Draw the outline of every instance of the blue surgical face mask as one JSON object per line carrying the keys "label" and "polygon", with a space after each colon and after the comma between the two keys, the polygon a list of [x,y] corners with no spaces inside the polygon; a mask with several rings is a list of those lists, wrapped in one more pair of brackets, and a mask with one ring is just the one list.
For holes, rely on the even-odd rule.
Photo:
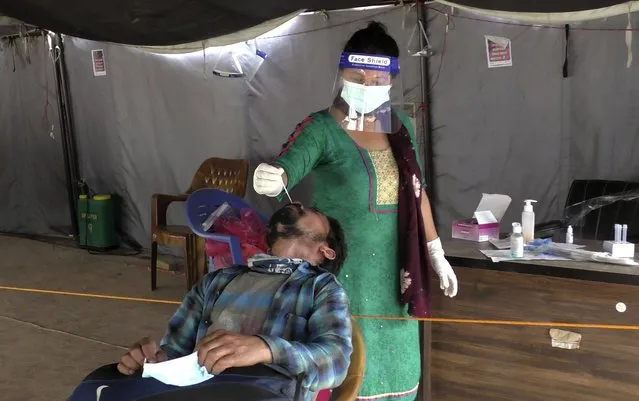
{"label": "blue surgical face mask", "polygon": [[374,111],[386,103],[390,101],[390,93],[391,85],[375,86],[368,86],[351,82],[343,79],[343,86],[341,92],[341,96],[348,105],[357,112],[361,114],[368,114]]}

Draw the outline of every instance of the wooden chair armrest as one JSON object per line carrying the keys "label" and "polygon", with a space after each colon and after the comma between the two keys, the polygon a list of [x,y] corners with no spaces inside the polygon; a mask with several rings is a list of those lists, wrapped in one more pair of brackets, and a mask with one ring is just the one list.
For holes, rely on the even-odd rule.
{"label": "wooden chair armrest", "polygon": [[171,203],[178,202],[185,202],[189,196],[184,194],[180,195],[154,194],[152,197],[152,222],[151,229],[152,233],[156,232],[157,228],[163,226],[167,225],[166,217],[168,208]]}

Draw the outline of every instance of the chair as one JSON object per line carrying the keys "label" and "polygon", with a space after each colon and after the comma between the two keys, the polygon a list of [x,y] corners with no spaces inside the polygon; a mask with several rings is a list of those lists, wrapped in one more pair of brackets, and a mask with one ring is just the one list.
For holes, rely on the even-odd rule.
{"label": "chair", "polygon": [[178,246],[182,248],[185,256],[185,263],[187,290],[197,281],[198,248],[195,234],[187,226],[168,226],[166,216],[169,205],[175,202],[185,202],[190,194],[201,188],[216,188],[243,197],[246,189],[248,174],[248,161],[216,158],[210,158],[202,163],[195,174],[189,188],[184,195],[176,195],[154,194],[152,198],[152,216],[151,229],[152,235],[151,258],[151,289],[155,290],[157,286],[157,251],[158,245]]}
{"label": "chair", "polygon": [[[229,204],[233,210],[237,211],[246,208],[252,208],[244,200],[236,196],[214,189],[201,189],[191,194],[186,201],[187,222],[192,231],[199,237],[227,243],[231,249],[233,264],[239,264],[244,263],[238,239],[228,235],[221,235],[207,232],[202,229],[202,224],[212,212],[225,202]],[[353,350],[346,378],[342,384],[333,390],[335,401],[355,401],[362,383],[365,369],[366,357],[365,345],[362,333],[355,319],[351,317],[352,325],[352,338]],[[266,217],[258,213],[266,224]]]}
{"label": "chair", "polygon": [[[336,397],[334,401],[354,401],[356,398],[362,383],[363,379],[365,363],[365,348],[362,334],[355,320],[351,317],[353,330],[353,351],[351,357],[351,361],[345,381],[333,391]],[[113,363],[101,367],[93,371],[83,380],[81,384],[90,381],[102,381],[106,383],[110,380],[120,380],[122,376],[117,369],[117,364]],[[229,373],[233,375],[233,370],[244,370],[255,368],[260,368],[260,366],[252,366],[254,367],[236,368],[229,369]],[[262,364],[261,368],[266,368]],[[94,384],[93,389],[96,389]]]}
{"label": "chair", "polygon": [[[186,205],[187,224],[194,234],[202,238],[227,243],[231,250],[232,260],[233,264],[244,264],[240,242],[236,237],[229,235],[222,235],[204,231],[201,224],[221,205],[227,202],[235,212],[244,209],[253,209],[242,198],[226,192],[210,188],[205,188],[194,192],[187,198]],[[267,224],[267,220],[263,215],[258,212],[263,222]],[[206,270],[202,273],[206,274]]]}
{"label": "chair", "polygon": [[346,378],[342,384],[336,388],[332,390],[331,401],[355,401],[364,378],[366,359],[366,353],[364,339],[358,324],[354,318],[351,318],[352,324],[352,337],[353,351],[351,355],[350,364],[348,369]]}

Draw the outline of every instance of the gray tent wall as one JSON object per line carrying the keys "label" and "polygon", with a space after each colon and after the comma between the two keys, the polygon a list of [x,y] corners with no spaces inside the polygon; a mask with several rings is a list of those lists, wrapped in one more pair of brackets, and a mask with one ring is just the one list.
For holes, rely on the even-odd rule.
{"label": "gray tent wall", "polygon": [[[628,54],[625,42],[625,32],[604,32],[574,31],[573,50],[572,55],[574,66],[568,94],[564,96],[569,99],[568,115],[564,116],[568,126],[569,138],[569,164],[567,173],[570,178],[591,178],[633,180],[639,180],[639,58],[635,58],[630,68],[626,68]],[[618,16],[603,22],[584,24],[585,28],[624,28],[627,23],[627,16]],[[632,48],[636,56],[639,52],[639,33],[633,32]],[[634,29],[639,28],[639,14],[632,14],[632,24]]]}
{"label": "gray tent wall", "polygon": [[0,51],[0,194],[0,232],[51,235],[70,235],[71,223],[68,207],[59,121],[55,79],[53,63],[49,56],[48,45],[43,37],[29,38],[29,45],[25,51],[23,38],[15,42],[16,47],[3,47]]}
{"label": "gray tent wall", "polygon": [[[623,32],[581,31],[577,28],[626,28],[627,16],[622,16],[575,26],[570,35],[569,78],[562,77],[564,58],[564,28],[555,29],[524,27],[454,18],[446,40],[443,69],[432,93],[432,124],[434,128],[434,160],[437,190],[436,206],[441,235],[450,236],[450,220],[471,215],[483,192],[512,195],[513,203],[503,221],[502,230],[507,229],[511,222],[520,221],[524,198],[541,200],[535,208],[538,222],[560,217],[570,184],[575,178],[639,180],[639,115],[636,110],[639,87],[639,64],[636,59],[631,68],[626,69],[627,53]],[[484,35],[504,36],[512,40],[513,67],[488,69],[487,65]],[[431,11],[430,38],[438,54],[431,62],[431,77],[435,76],[440,63],[446,22],[442,15]],[[633,15],[633,26],[639,26],[639,16]],[[633,46],[636,55],[639,41],[635,39]]]}
{"label": "gray tent wall", "polygon": [[[405,32],[401,27],[405,12],[401,9],[335,12],[327,22],[319,15],[304,15],[257,42],[269,56],[249,86],[245,80],[212,76],[211,72],[217,56],[214,49],[208,49],[206,67],[201,52],[187,55],[158,55],[145,53],[130,47],[67,38],[65,43],[81,172],[94,191],[114,193],[122,197],[122,229],[136,242],[146,247],[150,244],[151,196],[154,192],[176,194],[186,190],[199,164],[208,157],[249,158],[253,169],[259,161],[273,159],[296,125],[311,112],[327,107],[330,101],[340,50],[354,31],[365,26],[370,18],[375,17],[387,24],[391,33],[398,38],[404,51],[416,17],[414,13],[408,15]],[[408,91],[407,98],[420,103],[419,60],[406,55],[401,61],[403,85]],[[93,77],[91,49],[104,49],[106,57],[107,76]],[[246,198],[259,209],[267,213],[277,207],[277,201],[257,196],[249,183]],[[169,216],[174,224],[184,223],[183,208],[175,206]],[[297,199],[309,200],[303,185],[294,192]]]}
{"label": "gray tent wall", "polygon": [[[639,120],[635,105],[639,87],[638,60],[626,70],[627,54],[623,32],[571,31],[570,78],[562,78],[564,30],[522,27],[454,18],[443,53],[444,65],[432,93],[436,203],[441,236],[448,237],[450,220],[470,215],[482,192],[508,193],[514,202],[504,222],[518,221],[522,199],[530,197],[542,201],[536,208],[539,221],[559,217],[572,178],[639,179],[639,143],[636,139]],[[258,41],[269,57],[252,82],[214,77],[210,73],[215,55],[207,50],[206,76],[201,55],[177,56],[148,55],[132,48],[67,38],[66,48],[81,171],[95,191],[116,193],[123,198],[123,231],[145,247],[149,245],[150,197],[153,192],[179,193],[186,189],[198,164],[210,156],[248,157],[253,163],[273,158],[296,124],[310,112],[325,107],[330,99],[337,55],[348,36],[381,10],[333,13],[327,22],[319,15],[306,15],[296,20],[292,28],[272,34],[289,36]],[[32,55],[32,65],[17,64],[13,74],[11,54],[0,53],[0,133],[1,231],[53,233],[52,227],[69,226],[61,145],[57,131],[52,139],[43,125],[45,95],[44,68],[49,76],[49,103],[56,105],[51,62],[45,63],[44,42],[41,53]],[[513,41],[514,67],[487,69],[484,34],[510,37]],[[408,101],[420,101],[418,59],[403,55],[402,78]],[[446,19],[431,13],[430,38],[437,54],[431,59],[431,83],[435,80],[441,58]],[[397,10],[374,16],[387,24],[404,49],[415,19],[412,13],[402,31],[403,10]],[[93,77],[90,50],[101,48],[106,52],[107,77]],[[590,28],[624,28],[626,16],[576,26]],[[249,183],[248,200],[264,211],[272,210],[278,202],[254,195]],[[308,201],[309,182],[295,190],[293,197]],[[171,216],[176,224],[183,222],[182,210],[176,207]],[[58,126],[57,108],[52,106],[48,118]],[[633,26],[639,26],[639,18],[633,15]]]}
{"label": "gray tent wall", "polygon": [[[214,58],[213,52],[207,53],[207,76],[201,53],[178,56],[157,55],[142,52],[130,47],[88,41],[75,38],[67,38],[66,48],[81,173],[94,191],[112,193],[121,198],[121,228],[132,240],[145,247],[150,246],[151,197],[153,193],[180,194],[187,190],[194,174],[201,162],[210,157],[246,158],[245,132],[246,84],[240,79],[217,79],[210,74]],[[91,54],[92,49],[104,49],[108,75],[94,77]],[[169,219],[175,224],[184,224],[183,208],[171,208]]]}

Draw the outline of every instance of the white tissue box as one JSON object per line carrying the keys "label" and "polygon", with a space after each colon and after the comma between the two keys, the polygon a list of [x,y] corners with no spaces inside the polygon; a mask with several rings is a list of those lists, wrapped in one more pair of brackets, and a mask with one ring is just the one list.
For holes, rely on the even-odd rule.
{"label": "white tissue box", "polygon": [[472,219],[456,220],[452,221],[452,238],[472,241],[477,242],[485,242],[491,239],[499,239],[500,229],[500,223],[511,202],[511,198],[507,195],[495,194],[482,194],[482,197],[474,213]]}
{"label": "white tissue box", "polygon": [[611,241],[603,241],[603,247],[606,252],[610,253],[612,257],[627,258],[634,258],[635,254],[635,244],[627,242],[623,243]]}

